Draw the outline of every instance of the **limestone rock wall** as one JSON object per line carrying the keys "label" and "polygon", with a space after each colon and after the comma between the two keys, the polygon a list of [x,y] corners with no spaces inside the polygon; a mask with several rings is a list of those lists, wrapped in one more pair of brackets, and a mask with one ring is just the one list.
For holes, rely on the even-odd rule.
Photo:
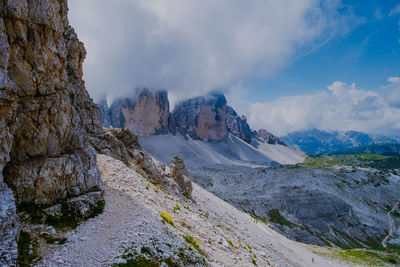
{"label": "limestone rock wall", "polygon": [[[88,136],[102,133],[100,111],[90,98],[85,88],[82,78],[82,64],[86,54],[83,44],[79,41],[75,32],[69,25],[67,15],[68,8],[66,0],[0,0],[0,191],[2,206],[8,201],[9,212],[13,214],[13,199],[3,181],[13,190],[17,206],[34,204],[43,208],[64,203],[73,205],[73,209],[84,216],[100,197],[103,188],[99,171],[96,165],[96,151],[88,144]],[[0,242],[1,255],[3,255],[3,242],[9,240],[1,235]],[[8,230],[2,219],[0,232]],[[0,265],[4,264],[13,265],[9,262],[0,262]],[[16,257],[9,253],[11,261]]]}
{"label": "limestone rock wall", "polygon": [[213,141],[219,141],[227,137],[228,131],[226,124],[226,100],[223,94],[210,94],[204,97],[198,97],[186,100],[178,104],[171,115],[173,118],[176,129],[179,132],[183,135],[188,135],[192,138]]}
{"label": "limestone rock wall", "polygon": [[167,93],[166,91],[161,91],[153,92],[145,88],[136,91],[134,97],[121,98],[117,99],[111,106],[109,112],[110,116],[111,126],[115,128],[127,128],[133,133],[143,136],[147,136],[156,134],[167,133],[168,131],[169,105]]}
{"label": "limestone rock wall", "polygon": [[184,100],[177,104],[173,111],[169,113],[169,103],[166,91],[151,91],[144,88],[136,90],[135,95],[131,97],[119,98],[114,101],[109,109],[104,98],[98,103],[101,109],[103,125],[104,127],[125,128],[140,136],[147,136],[170,133],[174,135],[178,133],[196,139],[206,140],[214,142],[220,141],[227,137],[230,133],[250,144],[253,144],[255,139],[262,142],[266,142],[270,144],[284,144],[281,140],[262,128],[259,132],[251,130],[245,116],[239,116],[233,108],[227,105],[226,97],[222,94],[216,93],[211,93],[207,95]]}
{"label": "limestone rock wall", "polygon": [[228,106],[227,105],[226,114],[226,122],[229,132],[245,141],[245,142],[249,143],[252,141],[253,135],[253,134],[247,122],[247,118],[244,116],[239,117],[238,115],[232,107]]}

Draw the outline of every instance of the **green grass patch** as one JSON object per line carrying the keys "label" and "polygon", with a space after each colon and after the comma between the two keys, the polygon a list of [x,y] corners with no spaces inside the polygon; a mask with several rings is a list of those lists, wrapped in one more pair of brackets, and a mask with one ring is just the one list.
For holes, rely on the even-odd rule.
{"label": "green grass patch", "polygon": [[55,243],[60,245],[64,244],[67,240],[66,238],[58,238],[48,234],[42,234],[42,236],[46,241],[46,243],[51,244],[55,244]]}
{"label": "green grass patch", "polygon": [[35,261],[39,259],[37,253],[37,240],[33,240],[28,232],[22,231],[21,230],[20,235],[18,242],[18,256],[17,260],[18,266],[28,266],[32,265]]}
{"label": "green grass patch", "polygon": [[273,209],[269,211],[268,212],[269,221],[272,223],[283,225],[287,226],[291,228],[298,226],[298,225],[291,222],[284,218],[280,213],[278,209]]}
{"label": "green grass patch", "polygon": [[352,264],[356,264],[366,266],[382,266],[393,265],[398,266],[400,263],[400,254],[397,245],[395,249],[379,247],[375,249],[337,249],[326,246],[327,252],[323,252],[315,251],[315,253],[320,255],[327,256],[347,262]]}
{"label": "green grass patch", "polygon": [[173,209],[174,212],[178,212],[176,211],[180,210],[180,206],[177,204],[176,204]]}
{"label": "green grass patch", "polygon": [[[147,259],[146,257],[142,256],[137,256],[136,258],[130,259],[125,263],[114,264],[113,266],[116,267],[159,267],[161,262],[158,261],[154,259]],[[175,265],[170,265],[166,264],[169,266],[177,266]]]}
{"label": "green grass patch", "polygon": [[172,216],[169,215],[168,212],[162,212],[160,215],[162,219],[162,223],[165,223],[163,224],[167,223],[174,227],[175,227],[174,222],[174,218],[173,220]]}
{"label": "green grass patch", "polygon": [[193,238],[193,237],[189,235],[185,235],[184,238],[185,241],[189,244],[193,246],[200,254],[204,254],[204,251],[200,248],[199,244],[200,246],[200,241],[199,241],[195,238]]}
{"label": "green grass patch", "polygon": [[254,219],[258,221],[260,221],[266,224],[267,224],[267,220],[265,218],[258,216],[255,214],[254,210],[251,210],[249,213],[250,216]]}
{"label": "green grass patch", "polygon": [[382,264],[400,264],[400,255],[393,253],[385,251],[376,251],[364,249],[347,249],[339,252],[338,256],[344,260],[358,264],[364,264],[368,266],[382,266]]}
{"label": "green grass patch", "polygon": [[105,208],[105,200],[102,200],[98,201],[96,205],[93,209],[89,216],[89,218],[93,218],[103,213]]}
{"label": "green grass patch", "polygon": [[79,226],[80,222],[75,218],[71,216],[47,216],[45,222],[50,225],[57,229],[66,230],[76,229]]}
{"label": "green grass patch", "polygon": [[295,165],[299,167],[312,168],[321,168],[328,167],[336,165],[357,166],[362,167],[370,167],[378,169],[393,169],[400,168],[400,156],[392,156],[373,154],[355,154],[351,155],[329,155],[313,156],[309,155],[306,159],[305,162]]}

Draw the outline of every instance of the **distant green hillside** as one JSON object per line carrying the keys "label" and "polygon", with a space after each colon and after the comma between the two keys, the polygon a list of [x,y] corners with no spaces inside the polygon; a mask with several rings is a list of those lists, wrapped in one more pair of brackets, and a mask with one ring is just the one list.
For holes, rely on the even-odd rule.
{"label": "distant green hillside", "polygon": [[386,143],[384,144],[376,144],[368,145],[357,147],[350,148],[337,150],[327,153],[329,155],[344,155],[363,154],[374,154],[387,155],[391,155],[395,156],[400,154],[400,144],[396,143]]}
{"label": "distant green hillside", "polygon": [[305,162],[297,165],[302,167],[315,168],[327,167],[335,165],[357,166],[360,167],[370,167],[378,169],[400,169],[400,154],[393,153],[392,155],[365,154],[339,155],[328,155],[314,156],[310,155]]}

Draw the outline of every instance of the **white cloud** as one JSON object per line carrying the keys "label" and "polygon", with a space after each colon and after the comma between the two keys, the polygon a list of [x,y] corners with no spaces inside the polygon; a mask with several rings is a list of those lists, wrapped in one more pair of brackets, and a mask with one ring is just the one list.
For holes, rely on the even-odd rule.
{"label": "white cloud", "polygon": [[389,13],[389,17],[390,16],[396,15],[400,13],[400,4],[396,5],[396,7],[392,9]]}
{"label": "white cloud", "polygon": [[76,29],[81,40],[85,43],[88,53],[84,66],[86,84],[89,92],[95,97],[107,92],[112,95],[118,95],[128,91],[137,86],[169,89],[174,99],[205,93],[216,88],[230,88],[245,80],[261,75],[268,75],[272,71],[285,65],[293,55],[302,53],[315,47],[333,34],[347,31],[350,24],[347,18],[352,16],[351,12],[337,11],[340,6],[339,0],[332,1],[306,0],[255,0],[251,1],[231,0],[112,0],[69,0],[71,23]]}
{"label": "white cloud", "polygon": [[390,106],[397,108],[400,108],[400,77],[391,77],[388,79],[389,85],[385,87],[384,88],[386,95],[385,94],[386,99]]}
{"label": "white cloud", "polygon": [[314,128],[329,130],[355,130],[373,133],[393,133],[400,130],[400,77],[393,77],[388,79],[389,85],[385,86],[383,93],[358,89],[355,84],[348,85],[342,82],[336,81],[327,87],[328,90],[320,91],[314,94],[283,97],[268,103],[260,103],[248,104],[247,114],[251,125],[255,128],[265,128],[278,135],[284,135],[289,132]]}
{"label": "white cloud", "polygon": [[381,10],[378,8],[377,8],[374,13],[374,17],[376,20],[380,20],[384,18],[383,17]]}

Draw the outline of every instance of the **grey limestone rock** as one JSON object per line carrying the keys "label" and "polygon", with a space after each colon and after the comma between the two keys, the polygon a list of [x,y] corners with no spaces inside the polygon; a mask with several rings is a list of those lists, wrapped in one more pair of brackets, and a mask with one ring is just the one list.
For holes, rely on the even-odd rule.
{"label": "grey limestone rock", "polygon": [[192,183],[189,177],[190,177],[189,173],[186,168],[183,160],[176,156],[171,160],[170,165],[170,167],[171,177],[175,180],[178,185],[180,189],[180,190],[185,197],[190,198],[193,190]]}
{"label": "grey limestone rock", "polygon": [[[4,177],[4,181],[14,192],[17,206],[21,207],[25,204],[35,204],[42,208],[47,208],[95,192],[101,194],[103,188],[99,171],[96,165],[96,154],[89,144],[89,136],[102,134],[100,111],[89,96],[82,80],[82,64],[86,54],[83,44],[79,41],[75,32],[69,25],[67,15],[68,8],[66,0],[43,0],[39,1],[23,0],[0,1],[0,156],[0,172]],[[0,246],[3,263],[7,265],[14,265],[16,255],[13,249],[4,252],[4,248],[14,248],[15,244],[10,244],[9,240],[16,240],[15,236],[18,232],[6,227],[15,218],[14,198],[8,193],[2,193],[1,198],[2,208],[9,212],[10,221],[1,221],[0,232],[8,231],[10,237],[0,236]],[[2,192],[10,192],[6,189],[1,178],[0,185]],[[87,213],[93,207],[89,203]]]}
{"label": "grey limestone rock", "polygon": [[111,126],[114,128],[127,128],[133,133],[137,134],[140,136],[147,136],[157,134],[164,134],[168,132],[169,108],[168,96],[166,91],[158,91],[154,92],[144,88],[142,89],[137,89],[133,95],[133,96],[123,98],[119,98],[114,101],[109,110]]}
{"label": "grey limestone rock", "polygon": [[219,141],[227,137],[228,133],[226,125],[226,100],[223,94],[212,93],[203,97],[198,97],[186,100],[178,104],[175,108],[172,114],[175,122],[177,131],[185,136],[187,135],[193,139],[197,139],[213,141]]}

